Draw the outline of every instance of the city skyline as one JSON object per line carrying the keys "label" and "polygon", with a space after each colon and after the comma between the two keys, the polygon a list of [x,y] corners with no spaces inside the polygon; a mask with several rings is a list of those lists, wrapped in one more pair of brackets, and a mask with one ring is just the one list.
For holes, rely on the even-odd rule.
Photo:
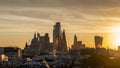
{"label": "city skyline", "polygon": [[86,45],[86,46],[93,47],[94,47],[94,37],[95,35],[99,35],[104,37],[103,44],[104,47],[108,47],[109,46],[112,48],[116,48],[116,46],[120,44],[118,41],[117,43],[116,40],[119,41],[120,39],[117,39],[119,37],[120,33],[119,34],[120,30],[120,17],[119,19],[120,14],[119,10],[120,2],[119,0],[95,0],[90,0],[92,1],[86,0],[67,0],[63,1],[59,0],[21,0],[20,1],[16,0],[10,0],[12,1],[6,0],[0,0],[0,46],[7,46],[14,45],[24,48],[25,42],[30,40],[33,36],[34,32],[37,32],[43,35],[46,32],[50,34],[51,42],[52,40],[52,34],[53,26],[55,22],[60,21],[62,26],[62,28],[66,30],[66,34],[68,45],[71,46],[73,42],[73,39],[75,34],[77,35],[79,40],[83,41]]}
{"label": "city skyline", "polygon": [[[68,46],[69,47],[71,47],[74,42],[74,35],[77,35],[78,36],[78,40],[82,41],[87,47],[95,47],[95,43],[94,38],[95,35],[102,36],[104,38],[103,43],[103,47],[108,48],[108,47],[113,49],[117,49],[117,46],[109,46],[113,44],[114,45],[116,45],[112,43],[116,40],[113,41],[113,37],[111,36],[114,34],[108,33],[78,33],[74,34],[76,33],[70,34],[67,30],[66,33],[66,37],[67,41],[66,39]],[[7,37],[5,36],[1,36],[4,38],[4,37],[8,38],[15,38],[13,40],[15,41],[8,40],[10,39],[5,39],[5,40],[9,42],[7,44],[9,43],[10,45],[5,45],[8,46],[15,46],[19,47],[23,49],[25,47],[26,41],[29,45],[31,43],[31,39],[34,37],[34,33],[38,33],[40,32],[36,32],[30,33],[31,32],[27,33],[25,32],[21,33],[23,32],[15,33],[10,33],[9,32],[4,35],[7,35]],[[52,37],[54,36],[52,34],[54,33],[49,33],[51,34],[48,33],[49,34],[50,38],[50,42],[54,42],[52,40],[54,39]],[[23,43],[20,42],[22,41],[18,41],[21,39],[17,36],[21,35],[23,36],[20,36]],[[41,37],[42,36],[46,33],[47,33],[47,32],[43,33],[40,33]],[[21,45],[23,46],[19,46],[15,44],[23,44]],[[109,43],[105,42],[108,41],[109,41]],[[16,36],[13,35],[17,34],[16,35]],[[25,39],[23,39],[24,36]],[[15,37],[12,37],[13,36]],[[16,41],[18,42],[15,42]]]}

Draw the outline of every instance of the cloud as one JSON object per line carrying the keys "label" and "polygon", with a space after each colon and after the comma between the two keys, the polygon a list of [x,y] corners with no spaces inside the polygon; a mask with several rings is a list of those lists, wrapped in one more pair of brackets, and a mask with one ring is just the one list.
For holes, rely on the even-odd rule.
{"label": "cloud", "polygon": [[113,7],[117,7],[120,6],[120,1],[118,0],[0,0],[0,5],[3,6],[21,6],[19,7],[24,6],[24,7],[28,6],[33,7],[31,6],[36,7],[73,7],[71,6],[76,7],[91,8],[108,8],[109,6],[109,8]]}
{"label": "cloud", "polygon": [[[87,33],[88,36],[88,33],[105,33],[112,32],[110,33],[119,32],[120,28],[119,29],[120,21],[120,0],[0,0],[0,32],[4,34],[2,35],[0,35],[2,40],[3,40],[5,36],[7,40],[12,38],[12,40],[14,40],[13,43],[17,40],[15,38],[15,41],[12,37],[16,37],[13,34],[15,33],[17,39],[18,35],[18,34],[29,33],[26,35],[22,35],[24,36],[19,35],[19,37],[23,39],[25,37],[29,37],[25,39],[25,40],[31,39],[32,35],[33,34],[30,33],[38,32],[42,33],[43,34],[47,32],[50,33],[50,37],[52,36],[53,26],[56,23],[54,22],[60,21],[62,26],[62,29],[64,29],[68,32],[65,32],[69,35],[74,34]],[[12,33],[12,35],[14,36],[9,36],[11,38],[8,38],[8,34],[8,33]],[[21,44],[15,43],[19,45],[24,45],[24,42],[26,41],[21,40],[23,41]],[[8,43],[4,40],[6,43],[7,44],[11,44],[9,43]],[[81,35],[81,36],[85,35],[86,38],[86,34]],[[93,37],[94,34],[90,35]],[[107,33],[106,35],[108,35]],[[89,43],[91,43],[90,41]]]}
{"label": "cloud", "polygon": [[[101,32],[106,32],[110,31],[111,28],[109,27],[114,27],[117,25],[119,25],[120,19],[119,21],[120,12],[119,8],[120,4],[119,0],[0,0],[0,22],[1,20],[0,24],[4,26],[7,28],[9,27],[9,30],[14,30],[11,28],[17,29],[15,30],[22,28],[21,29],[26,26],[29,26],[26,31],[35,31],[40,30],[44,28],[47,32],[48,30],[47,28],[51,29],[52,32],[52,27],[56,21],[58,21],[62,22],[62,24],[63,28],[64,28],[70,31],[70,32],[74,31],[79,32],[98,32],[98,30]],[[3,27],[0,26],[2,29],[3,30],[4,30]],[[36,30],[34,30],[30,28],[34,28]],[[7,26],[8,24],[9,26]],[[48,27],[46,28],[44,27]]]}

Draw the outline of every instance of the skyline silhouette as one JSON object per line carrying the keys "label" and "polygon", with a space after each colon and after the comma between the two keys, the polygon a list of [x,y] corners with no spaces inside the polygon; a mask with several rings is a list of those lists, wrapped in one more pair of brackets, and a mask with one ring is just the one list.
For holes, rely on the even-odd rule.
{"label": "skyline silhouette", "polygon": [[[94,41],[94,37],[95,35],[103,36],[104,40],[103,40],[103,47],[107,48],[108,47],[113,49],[117,49],[117,46],[114,46],[112,47],[112,46],[110,46],[110,45],[112,45],[111,43],[114,43],[114,41],[112,41],[112,37],[111,40],[110,40],[110,37],[112,34],[111,35],[108,34],[106,34],[106,36],[105,35],[104,33],[103,34],[102,33],[76,33],[76,35],[78,36],[78,40],[82,41],[83,43],[85,43],[87,47],[94,47],[95,48],[95,41]],[[23,38],[22,36],[21,38],[23,43],[22,43],[22,47],[16,44],[18,44],[21,43],[19,40],[21,40],[17,38],[19,37],[19,33],[18,36],[16,35],[16,39],[13,40],[19,42],[19,43],[16,43],[16,42],[11,42],[11,40],[6,40],[10,42],[10,45],[9,44],[5,46],[16,46],[22,48],[23,49],[25,44],[25,42],[28,42],[28,44],[30,44],[30,41],[33,36],[33,33],[32,32],[26,33],[26,32],[23,33],[21,32],[20,35],[23,35],[25,39],[26,38],[26,39],[23,40],[22,38]],[[73,43],[73,40],[74,40],[74,35],[75,35],[75,33],[71,34],[69,32],[67,33],[67,30],[66,30],[66,39],[67,39],[67,44],[68,44],[68,47],[71,47]],[[49,33],[49,36],[50,36],[50,42],[53,42],[52,40],[54,39],[52,38],[53,36],[52,36],[52,33]],[[47,33],[47,32],[42,33],[44,32],[40,33],[42,37],[44,35],[44,33]],[[109,46],[107,42],[104,41],[109,41],[110,43],[109,43],[110,45]],[[13,35],[13,34],[9,34],[9,35],[7,34],[8,35],[7,38],[10,38],[8,37],[9,35]],[[27,37],[27,35],[31,35],[31,37]],[[106,39],[106,37],[109,37]],[[24,36],[25,34],[26,36]],[[115,45],[115,44],[112,44]],[[4,36],[3,37],[4,38]],[[10,36],[12,38],[12,37]],[[11,44],[11,43],[13,43]],[[62,27],[62,26],[61,26]],[[38,32],[39,33],[39,32]],[[16,33],[17,34],[17,33]],[[27,34],[27,35],[26,35]],[[15,37],[14,37],[15,38]],[[104,37],[105,37],[105,38]],[[17,41],[18,40],[18,41]],[[111,42],[110,41],[111,41]]]}
{"label": "skyline silhouette", "polygon": [[0,0],[0,68],[120,68],[120,8],[120,0]]}
{"label": "skyline silhouette", "polygon": [[[0,0],[0,38],[0,46],[9,46],[11,45],[16,46],[14,45],[21,47],[21,48],[25,47],[23,46],[26,40],[28,41],[31,39],[34,32],[38,32],[42,34],[42,35],[47,32],[51,35],[49,36],[52,37],[52,29],[53,29],[54,22],[59,21],[61,22],[62,26],[66,31],[69,46],[72,45],[73,37],[75,33],[77,35],[79,40],[83,40],[84,44],[85,42],[87,46],[92,47],[94,46],[94,42],[93,38],[95,35],[99,35],[104,37],[105,38],[103,46],[105,47],[110,46],[110,48],[116,48],[120,43],[118,43],[119,39],[116,43],[116,36],[119,36],[120,34],[120,17],[120,13],[119,6],[120,1],[116,0],[92,0],[91,1],[87,0],[63,0],[65,1],[57,0],[19,0],[21,1],[13,0],[10,1],[6,0]],[[52,40],[52,38],[51,37],[51,42]]]}

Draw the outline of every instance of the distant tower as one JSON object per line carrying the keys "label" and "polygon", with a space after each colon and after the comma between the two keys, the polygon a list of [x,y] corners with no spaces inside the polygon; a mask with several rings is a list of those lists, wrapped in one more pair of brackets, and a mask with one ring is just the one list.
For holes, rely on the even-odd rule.
{"label": "distant tower", "polygon": [[49,43],[50,45],[49,35],[47,32],[44,37],[44,50],[49,50]]}
{"label": "distant tower", "polygon": [[33,49],[37,49],[36,48],[38,49],[39,47],[39,43],[38,39],[36,35],[36,33],[34,33],[34,37],[31,41],[30,47]]}
{"label": "distant tower", "polygon": [[65,33],[65,30],[63,30],[63,32],[61,44],[61,50],[65,52],[66,50],[67,52],[67,45]]}
{"label": "distant tower", "polygon": [[28,47],[28,43],[26,42],[24,49],[26,50]]}
{"label": "distant tower", "polygon": [[77,37],[78,36],[74,35],[74,45],[76,45],[77,41]]}
{"label": "distant tower", "polygon": [[94,38],[95,42],[95,48],[101,48],[102,46],[103,41],[103,37],[99,36],[95,36]]}
{"label": "distant tower", "polygon": [[58,22],[54,25],[53,34],[53,50],[55,50],[59,51],[59,47],[61,44],[61,33],[62,35],[61,31],[61,27],[60,22]]}
{"label": "distant tower", "polygon": [[82,43],[82,41],[78,41],[77,38],[77,37],[78,36],[74,35],[74,40],[73,44],[71,48],[73,50],[77,50],[84,49],[85,48],[85,44]]}
{"label": "distant tower", "polygon": [[24,49],[24,52],[26,55],[29,49],[28,43],[26,42]]}
{"label": "distant tower", "polygon": [[28,43],[26,41],[25,47],[28,47]]}

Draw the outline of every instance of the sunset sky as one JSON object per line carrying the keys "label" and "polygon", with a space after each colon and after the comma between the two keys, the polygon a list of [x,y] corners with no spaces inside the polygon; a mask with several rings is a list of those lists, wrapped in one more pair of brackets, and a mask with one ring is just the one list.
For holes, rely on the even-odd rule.
{"label": "sunset sky", "polygon": [[94,47],[94,36],[96,35],[103,36],[104,38],[104,42],[103,46],[106,47],[116,48],[115,44],[116,45],[120,45],[119,41],[120,41],[120,17],[120,0],[0,0],[0,46],[17,46],[23,48],[25,44],[26,40],[29,44],[30,42],[30,41],[33,37],[34,32],[38,32],[42,35],[47,32],[50,34],[51,40],[52,42],[52,38],[53,24],[54,26],[55,22],[60,21],[62,26],[63,27],[61,28],[66,30],[67,39],[69,47],[73,42],[73,38],[75,33],[77,35],[79,40],[81,40],[89,47]]}

